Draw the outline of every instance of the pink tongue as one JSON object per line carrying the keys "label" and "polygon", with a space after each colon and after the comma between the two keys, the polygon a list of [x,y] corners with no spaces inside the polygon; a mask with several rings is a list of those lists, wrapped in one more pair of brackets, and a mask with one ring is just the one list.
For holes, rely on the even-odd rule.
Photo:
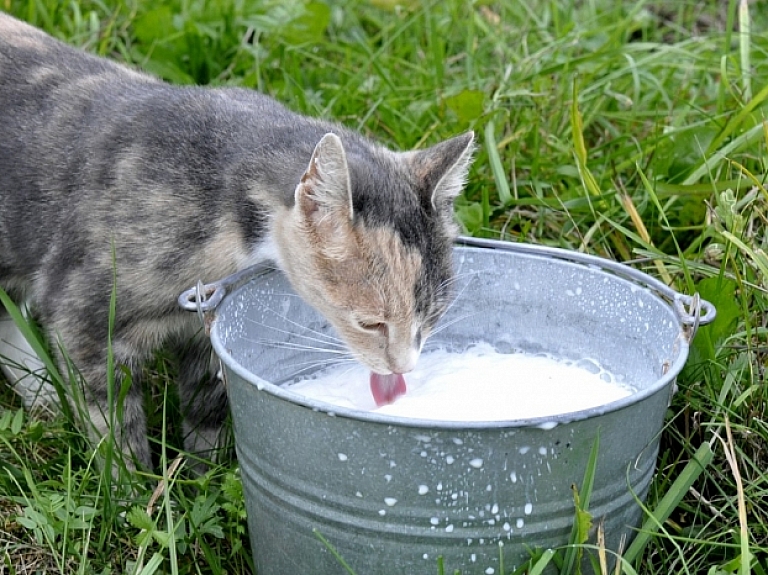
{"label": "pink tongue", "polygon": [[370,387],[376,404],[378,407],[393,403],[397,398],[406,393],[406,385],[405,380],[402,374],[391,374],[383,375],[371,372],[370,379]]}

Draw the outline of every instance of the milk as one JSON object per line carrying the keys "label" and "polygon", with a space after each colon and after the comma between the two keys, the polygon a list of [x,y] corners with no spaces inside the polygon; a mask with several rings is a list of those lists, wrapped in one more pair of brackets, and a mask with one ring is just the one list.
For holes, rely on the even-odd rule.
{"label": "milk", "polygon": [[319,401],[337,406],[380,413],[399,417],[451,421],[496,421],[537,418],[578,411],[610,403],[630,395],[632,390],[619,384],[614,376],[592,360],[560,360],[544,354],[499,353],[490,344],[478,343],[460,354],[441,349],[422,354],[416,368],[405,376],[408,392],[391,404],[377,408],[369,388],[369,370],[361,365],[330,368],[317,373],[313,378],[290,384],[288,389]]}

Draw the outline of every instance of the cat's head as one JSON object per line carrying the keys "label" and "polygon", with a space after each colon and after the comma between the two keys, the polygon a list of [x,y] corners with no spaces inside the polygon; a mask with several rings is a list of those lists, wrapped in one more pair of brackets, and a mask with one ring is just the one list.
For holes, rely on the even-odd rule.
{"label": "cat's head", "polygon": [[472,154],[474,134],[470,132],[421,151],[398,153],[381,148],[345,147],[338,135],[329,133],[316,145],[307,169],[295,190],[295,203],[276,226],[281,265],[297,292],[330,321],[357,359],[377,373],[406,373],[414,368],[424,342],[450,303],[453,272],[452,251],[458,228],[454,220],[453,201],[463,188]]}

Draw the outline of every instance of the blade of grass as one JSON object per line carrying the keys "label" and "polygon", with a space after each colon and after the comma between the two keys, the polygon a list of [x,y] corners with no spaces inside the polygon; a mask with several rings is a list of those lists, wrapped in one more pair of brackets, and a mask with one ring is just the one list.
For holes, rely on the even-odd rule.
{"label": "blade of grass", "polygon": [[606,551],[604,523],[600,522],[598,525],[597,534],[597,549],[601,575],[608,575],[607,558]]}
{"label": "blade of grass", "polygon": [[725,426],[727,442],[718,437],[725,451],[725,456],[736,484],[738,515],[740,530],[740,542],[741,551],[740,556],[739,575],[749,575],[751,572],[751,563],[752,556],[749,541],[749,533],[743,483],[737,459],[730,422],[728,415],[726,413],[725,418]]}
{"label": "blade of grass", "polygon": [[752,74],[751,65],[750,49],[751,39],[751,22],[747,0],[741,0],[739,6],[739,38],[741,73],[743,97],[746,102],[752,100],[751,78]]}
{"label": "blade of grass", "polygon": [[752,146],[759,141],[764,132],[762,124],[753,127],[731,141],[718,150],[710,154],[703,154],[704,158],[700,165],[681,183],[684,185],[691,185],[696,183],[708,174],[713,173],[715,169],[723,160],[736,151]]}
{"label": "blade of grass", "polygon": [[[573,141],[573,151],[582,184],[589,195],[596,197],[602,196],[600,189],[594,176],[588,167],[587,162],[588,157],[586,145],[583,132],[583,119],[578,104],[578,92],[576,80],[574,78],[572,92],[572,100],[570,113],[571,129]],[[606,208],[606,203],[600,200],[597,204],[602,208]]]}
{"label": "blade of grass", "polygon": [[[618,194],[620,202],[629,216],[643,241],[643,243],[653,249],[655,247],[648,231],[630,196],[625,191]],[[663,281],[668,285],[672,285],[672,278],[662,261],[658,260],[654,260],[654,264]],[[650,186],[650,183],[645,179],[644,175],[640,175],[645,185]]]}
{"label": "blade of grass", "polygon": [[757,95],[750,99],[747,104],[740,109],[728,122],[721,132],[714,138],[708,147],[707,153],[713,153],[737,128],[741,126],[751,113],[768,99],[768,84],[760,90]]}
{"label": "blade of grass", "polygon": [[754,250],[738,237],[728,231],[722,230],[720,234],[738,247],[742,251],[751,258],[753,262],[757,267],[764,278],[768,278],[768,255],[766,255],[765,251],[759,248],[754,249]]}
{"label": "blade of grass", "polygon": [[[696,195],[709,196],[714,192],[720,192],[730,189],[738,190],[743,187],[748,185],[749,179],[744,177],[688,185],[674,184],[659,181],[654,183],[657,195],[660,199],[664,199],[674,196],[685,196]],[[763,181],[768,180],[768,174],[758,174],[753,176],[756,180]]]}
{"label": "blade of grass", "polygon": [[[748,170],[745,166],[738,162],[734,160],[729,160],[730,164],[734,166],[751,181],[754,185],[762,194],[768,201],[768,191],[760,180]],[[768,122],[762,122],[766,129],[766,133],[768,136]]]}
{"label": "blade of grass", "polygon": [[342,567],[346,570],[349,575],[355,575],[354,570],[348,565],[344,559],[338,552],[322,534],[319,530],[313,528],[312,532],[323,544],[336,559]]}
{"label": "blade of grass", "polygon": [[726,13],[726,19],[723,37],[722,50],[719,64],[721,81],[718,86],[717,109],[718,114],[724,113],[729,107],[726,102],[726,96],[731,90],[728,71],[728,63],[732,45],[732,37],[736,19],[737,6],[740,0],[728,0],[728,5]]}
{"label": "blade of grass", "polygon": [[[164,507],[169,538],[168,549],[172,575],[179,575],[176,538],[176,524],[173,514],[173,503],[171,499],[170,493],[176,477],[175,474],[171,476],[171,469],[175,472],[177,468],[175,462],[169,467],[167,453],[167,425],[163,425],[162,429],[161,438],[162,443],[161,450],[162,480],[165,487],[163,494]],[[163,403],[163,421],[166,422],[168,417],[167,410],[168,403],[167,398],[168,387],[166,385],[165,389],[166,399]]]}
{"label": "blade of grass", "polygon": [[578,493],[574,485],[574,492],[578,494],[580,500],[577,506],[575,520],[571,532],[561,571],[561,575],[569,575],[573,571],[575,565],[579,573],[580,571],[576,565],[583,543],[581,526],[583,513],[588,512],[589,505],[597,469],[597,463],[600,441],[599,427],[590,452],[581,489]]}
{"label": "blade of grass", "polygon": [[[110,491],[112,482],[115,451],[115,430],[116,418],[120,418],[121,411],[120,406],[116,405],[115,389],[116,379],[113,343],[113,338],[117,299],[117,271],[114,237],[111,244],[112,282],[110,297],[110,305],[108,319],[107,346],[107,356],[106,360],[107,366],[107,407],[108,413],[104,415],[109,426],[103,474],[107,492]],[[118,392],[117,397],[123,395]]]}
{"label": "blade of grass", "polygon": [[531,568],[528,575],[541,575],[546,567],[548,566],[554,556],[556,551],[552,549],[547,549]]}
{"label": "blade of grass", "polygon": [[[42,341],[38,338],[38,334],[30,325],[19,308],[2,288],[0,288],[0,303],[6,310],[13,320],[19,330],[32,348],[35,353],[43,363],[50,377],[60,383],[64,382],[55,363],[48,352]],[[60,398],[61,401],[67,398]]]}
{"label": "blade of grass", "polygon": [[141,570],[138,575],[153,575],[159,569],[162,564],[164,557],[159,553],[155,553],[152,557],[147,563]]}
{"label": "blade of grass", "polygon": [[498,149],[495,137],[495,128],[494,123],[491,119],[486,125],[485,130],[485,145],[489,160],[490,166],[496,186],[500,201],[502,205],[507,205],[512,198],[506,175],[503,168]]}
{"label": "blade of grass", "polygon": [[634,540],[622,557],[628,562],[633,564],[643,551],[654,535],[677,507],[682,499],[691,487],[714,459],[714,453],[709,443],[705,442],[697,450],[676,479],[656,506],[643,523]]}

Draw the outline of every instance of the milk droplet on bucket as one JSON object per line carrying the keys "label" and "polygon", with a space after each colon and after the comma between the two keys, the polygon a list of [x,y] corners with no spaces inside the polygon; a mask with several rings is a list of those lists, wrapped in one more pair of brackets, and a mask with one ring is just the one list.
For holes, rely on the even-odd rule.
{"label": "milk droplet on bucket", "polygon": [[430,523],[435,526],[439,524],[439,518],[435,517],[431,517],[433,518],[430,518]]}
{"label": "milk droplet on bucket", "polygon": [[488,575],[492,575],[495,573],[495,569],[491,567],[489,567],[485,570],[485,574]]}
{"label": "milk droplet on bucket", "polygon": [[533,507],[531,503],[526,503],[525,507],[524,508],[524,512],[526,515],[530,515],[532,513],[532,509]]}
{"label": "milk droplet on bucket", "polygon": [[496,514],[499,512],[499,508],[498,504],[494,503],[491,509],[491,513],[495,515]]}
{"label": "milk droplet on bucket", "polygon": [[338,457],[340,461],[344,462],[348,460],[348,456],[346,454],[342,453],[338,453]]}
{"label": "milk droplet on bucket", "polygon": [[446,463],[449,465],[453,464],[455,460],[454,457],[449,455],[449,456],[446,457]]}
{"label": "milk droplet on bucket", "polygon": [[477,469],[481,468],[483,465],[483,459],[481,458],[475,458],[469,461],[469,465]]}
{"label": "milk droplet on bucket", "polygon": [[510,474],[510,480],[514,483],[518,482],[517,481],[517,475],[515,471],[512,471]]}
{"label": "milk droplet on bucket", "polygon": [[445,529],[446,532],[449,533],[453,532],[454,528],[454,526],[453,524],[449,524]]}
{"label": "milk droplet on bucket", "polygon": [[558,424],[558,422],[554,421],[548,421],[550,422],[545,422],[540,424],[537,426],[538,428],[547,431],[545,430],[550,430],[555,428]]}
{"label": "milk droplet on bucket", "polygon": [[518,529],[522,529],[524,526],[524,519],[522,518],[518,518],[516,522],[516,525]]}
{"label": "milk droplet on bucket", "polygon": [[387,497],[383,499],[387,506],[392,507],[396,504],[398,500],[396,498],[388,497]]}
{"label": "milk droplet on bucket", "polygon": [[424,495],[428,493],[429,491],[429,489],[427,485],[419,485],[418,490],[419,495]]}

